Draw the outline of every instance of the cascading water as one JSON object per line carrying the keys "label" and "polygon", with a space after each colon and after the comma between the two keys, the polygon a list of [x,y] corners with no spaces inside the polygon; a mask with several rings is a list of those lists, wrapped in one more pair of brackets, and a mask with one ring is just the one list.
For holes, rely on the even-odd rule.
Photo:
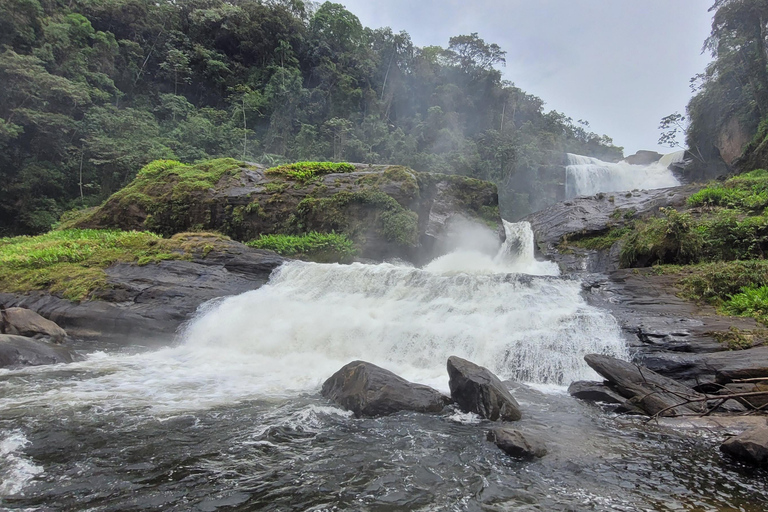
{"label": "cascading water", "polygon": [[[326,265],[291,261],[278,269],[262,289],[208,303],[186,327],[175,347],[135,354],[91,353],[85,362],[0,372],[0,505],[22,510],[466,510],[470,509],[613,510],[682,509],[709,503],[736,509],[755,500],[753,485],[718,469],[718,462],[679,438],[631,426],[620,433],[598,408],[585,406],[565,395],[562,386],[594,375],[582,361],[586,352],[628,356],[617,325],[611,315],[584,302],[580,281],[560,277],[555,264],[535,261],[533,234],[528,223],[506,224],[507,241],[495,257],[464,248],[442,257],[421,269],[405,265]],[[405,377],[447,391],[446,358],[455,354],[490,368],[501,377],[535,385],[512,384],[525,416],[520,426],[546,440],[551,454],[535,464],[515,462],[487,441],[479,418],[450,411],[442,415],[403,414],[377,419],[355,419],[317,394],[322,381],[354,358],[374,362]],[[696,475],[704,475],[713,492],[707,494]],[[669,465],[669,451],[682,453]]]}
{"label": "cascading water", "polygon": [[565,195],[569,198],[580,196],[592,195],[602,192],[611,192],[628,191],[638,189],[653,189],[677,186],[681,184],[668,167],[678,156],[682,159],[685,154],[671,153],[675,156],[667,158],[669,163],[658,162],[648,165],[634,165],[626,162],[610,163],[594,158],[571,154],[567,155]]}

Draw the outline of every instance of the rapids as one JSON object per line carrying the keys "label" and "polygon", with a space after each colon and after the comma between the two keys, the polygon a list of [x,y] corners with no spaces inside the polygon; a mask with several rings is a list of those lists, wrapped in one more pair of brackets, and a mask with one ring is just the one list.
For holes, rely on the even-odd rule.
{"label": "rapids", "polygon": [[648,165],[635,165],[624,162],[613,163],[605,162],[595,158],[571,154],[567,155],[565,194],[567,199],[579,196],[593,195],[602,192],[612,192],[629,191],[637,189],[653,189],[671,187],[681,185],[667,166],[673,163],[681,162],[684,156],[684,152],[677,152],[663,157],[661,161]]}
{"label": "rapids", "polygon": [[[136,349],[90,353],[83,363],[0,371],[0,504],[11,510],[592,510],[763,509],[766,483],[744,474],[720,469],[721,462],[706,436],[680,436],[670,430],[625,420],[623,426],[597,408],[572,399],[563,390],[573,380],[597,377],[582,361],[585,353],[598,352],[625,358],[629,356],[616,321],[606,312],[586,303],[580,281],[561,277],[554,264],[536,261],[530,225],[505,223],[507,241],[494,255],[463,247],[418,269],[402,263],[336,265],[290,262],[275,271],[269,283],[260,289],[205,304],[172,346],[152,351]],[[512,389],[525,414],[519,426],[544,438],[551,453],[539,462],[525,463],[510,459],[485,440],[486,421],[450,409],[442,415],[401,414],[380,419],[355,419],[318,395],[323,380],[354,358],[381,365],[405,377],[447,391],[446,358],[452,354],[468,358],[515,382]]]}

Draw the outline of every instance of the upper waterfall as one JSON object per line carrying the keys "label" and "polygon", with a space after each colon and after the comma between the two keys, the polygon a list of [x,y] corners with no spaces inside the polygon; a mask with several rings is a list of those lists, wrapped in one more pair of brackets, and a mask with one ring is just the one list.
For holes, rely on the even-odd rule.
{"label": "upper waterfall", "polygon": [[[572,154],[568,154],[568,164],[566,168],[565,198],[587,195],[593,195],[600,192],[610,192],[627,191],[637,189],[653,189],[677,186],[681,184],[667,166],[677,161],[678,153],[673,153],[664,157],[658,162],[648,165],[635,165],[624,162],[613,163],[605,162],[595,158]],[[665,159],[670,162],[665,164]],[[679,156],[681,160],[684,154]]]}

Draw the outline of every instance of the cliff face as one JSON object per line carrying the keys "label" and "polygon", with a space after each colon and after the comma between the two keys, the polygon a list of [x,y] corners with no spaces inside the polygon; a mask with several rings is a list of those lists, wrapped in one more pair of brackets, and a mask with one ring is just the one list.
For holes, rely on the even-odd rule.
{"label": "cliff face", "polygon": [[420,262],[434,257],[441,249],[441,242],[449,236],[452,224],[461,218],[479,222],[503,235],[496,188],[493,184],[460,176],[416,172],[402,166],[371,166],[358,164],[302,163],[269,169],[259,165],[228,160],[218,160],[192,166],[166,161],[154,162],[141,171],[134,182],[108,199],[104,205],[71,221],[69,225],[79,227],[149,230],[167,236],[186,231],[220,231],[236,240],[247,241],[264,234],[300,234],[313,231],[344,233],[356,243],[361,257],[379,260],[394,257]]}

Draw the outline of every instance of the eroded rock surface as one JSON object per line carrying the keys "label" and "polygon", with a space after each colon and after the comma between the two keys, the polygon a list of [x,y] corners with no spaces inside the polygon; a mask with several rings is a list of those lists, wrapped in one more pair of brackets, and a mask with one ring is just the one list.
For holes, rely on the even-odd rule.
{"label": "eroded rock surface", "polygon": [[368,362],[354,361],[344,366],[322,385],[322,395],[354,413],[356,417],[373,417],[390,415],[402,411],[411,411],[425,413],[439,413],[451,400],[434,389],[424,385],[412,383],[387,370]]}
{"label": "eroded rock surface", "polygon": [[76,353],[68,348],[39,339],[35,339],[16,335],[0,334],[0,368],[11,368],[25,366],[33,366],[62,363],[69,363],[80,359]]}
{"label": "eroded rock surface", "polygon": [[165,261],[141,266],[127,263],[120,263],[106,269],[109,287],[97,292],[93,300],[76,303],[40,292],[25,295],[0,293],[0,303],[7,307],[18,306],[33,310],[62,326],[73,336],[95,338],[135,339],[144,343],[153,341],[164,342],[171,338],[182,323],[190,318],[201,304],[215,298],[234,295],[258,288],[267,282],[272,271],[287,260],[270,251],[252,249],[234,241],[217,241],[218,249],[207,254],[197,254],[192,261]]}
{"label": "eroded rock surface", "polygon": [[452,355],[448,360],[447,365],[449,377],[449,384],[452,399],[466,412],[473,412],[484,418],[494,421],[519,421],[522,417],[520,406],[502,382],[489,370],[464,359]]}
{"label": "eroded rock surface", "polygon": [[764,465],[768,464],[768,427],[764,426],[759,428],[751,430],[728,440],[721,445],[721,451],[728,454],[741,461],[756,465]]}
{"label": "eroded rock surface", "polygon": [[594,354],[590,354],[584,357],[588,365],[612,384],[615,389],[632,404],[640,408],[650,415],[673,416],[705,412],[706,403],[702,402],[686,403],[687,401],[704,399],[705,395],[699,393],[688,387],[641,366],[608,356]]}

